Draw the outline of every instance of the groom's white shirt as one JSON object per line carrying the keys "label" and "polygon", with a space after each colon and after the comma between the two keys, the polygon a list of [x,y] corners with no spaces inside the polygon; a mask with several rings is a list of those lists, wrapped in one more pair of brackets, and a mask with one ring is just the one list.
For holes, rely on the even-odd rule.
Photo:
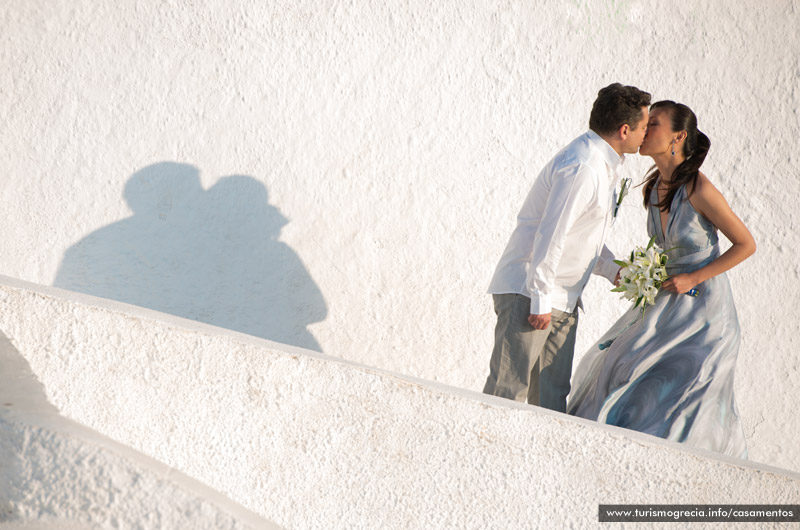
{"label": "groom's white shirt", "polygon": [[618,181],[617,170],[624,160],[605,140],[591,130],[574,140],[557,154],[539,174],[520,211],[517,224],[498,265],[489,287],[489,294],[519,293],[531,298],[531,314],[547,314],[554,308],[571,313],[578,303],[582,292],[592,272],[601,275],[613,282],[619,267],[613,263],[613,253],[603,244],[613,220],[613,213],[616,202]]}

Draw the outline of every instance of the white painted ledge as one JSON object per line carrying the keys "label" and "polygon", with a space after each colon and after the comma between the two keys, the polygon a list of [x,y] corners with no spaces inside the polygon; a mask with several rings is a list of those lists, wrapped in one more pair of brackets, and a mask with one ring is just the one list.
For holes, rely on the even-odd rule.
{"label": "white painted ledge", "polygon": [[[45,394],[63,415],[189,475],[263,517],[287,528],[309,529],[510,528],[598,528],[598,505],[631,503],[740,504],[798,504],[800,474],[688,448],[659,439],[476,393],[403,377],[259,339],[127,305],[0,277],[0,326],[43,385]],[[31,425],[26,412],[17,412],[17,425]],[[77,456],[84,440],[67,438]],[[770,528],[768,524],[739,524],[737,528]],[[663,527],[637,523],[636,528]],[[431,345],[430,356],[442,346]]]}
{"label": "white painted ledge", "polygon": [[31,372],[27,362],[0,332],[0,470],[0,526],[5,530],[21,529],[34,530],[79,530],[98,528],[112,528],[273,529],[278,530],[278,526],[258,516],[182,473],[61,416],[45,397],[42,387]]}

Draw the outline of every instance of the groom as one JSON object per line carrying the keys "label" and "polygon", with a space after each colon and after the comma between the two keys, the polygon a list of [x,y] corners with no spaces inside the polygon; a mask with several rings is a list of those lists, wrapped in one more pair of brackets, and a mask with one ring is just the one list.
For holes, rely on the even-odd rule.
{"label": "groom", "polygon": [[614,83],[600,90],[592,108],[588,131],[571,142],[548,163],[537,177],[518,216],[518,222],[498,265],[489,287],[497,316],[494,347],[484,393],[522,401],[563,412],[566,408],[566,397],[569,393],[580,297],[591,273],[602,275],[613,282],[619,270],[604,242],[616,211],[618,182],[617,169],[623,163],[625,153],[636,153],[646,133],[650,95],[634,87]]}

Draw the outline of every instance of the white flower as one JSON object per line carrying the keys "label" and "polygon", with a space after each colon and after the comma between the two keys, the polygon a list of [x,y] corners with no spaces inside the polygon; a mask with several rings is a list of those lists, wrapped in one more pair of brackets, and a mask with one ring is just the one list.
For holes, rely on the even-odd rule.
{"label": "white flower", "polygon": [[635,302],[635,307],[642,306],[642,315],[648,305],[653,305],[659,290],[664,280],[668,278],[665,265],[667,260],[666,254],[654,245],[655,235],[645,247],[636,247],[632,253],[630,261],[614,260],[622,268],[620,272],[620,285],[611,291],[620,292],[624,298]]}
{"label": "white flower", "polygon": [[631,178],[624,178],[621,182],[621,186],[616,203],[613,214],[614,217],[616,217],[618,213],[619,208],[621,205],[623,200],[627,194],[629,190],[632,180]]}

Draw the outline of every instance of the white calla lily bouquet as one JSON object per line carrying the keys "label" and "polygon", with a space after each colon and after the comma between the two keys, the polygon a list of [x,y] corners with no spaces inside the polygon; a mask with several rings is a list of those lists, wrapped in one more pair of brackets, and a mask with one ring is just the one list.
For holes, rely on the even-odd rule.
{"label": "white calla lily bouquet", "polygon": [[667,257],[666,252],[661,250],[655,243],[655,236],[653,236],[646,247],[636,247],[631,253],[630,261],[620,260],[613,261],[622,268],[620,272],[620,285],[611,291],[622,293],[622,297],[635,302],[634,308],[641,306],[643,315],[647,306],[654,304],[655,298],[663,282],[669,278],[666,269]]}

